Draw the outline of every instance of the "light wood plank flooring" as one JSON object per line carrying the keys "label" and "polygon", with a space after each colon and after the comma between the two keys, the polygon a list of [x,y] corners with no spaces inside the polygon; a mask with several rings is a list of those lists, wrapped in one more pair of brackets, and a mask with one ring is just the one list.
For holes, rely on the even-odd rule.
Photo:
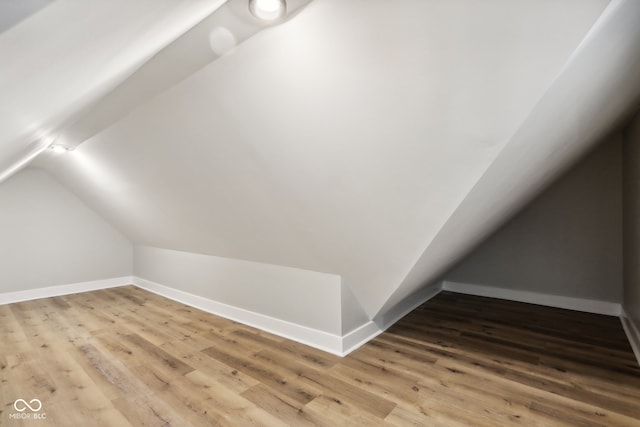
{"label": "light wood plank flooring", "polygon": [[[343,359],[200,311],[130,286],[105,290],[0,306],[0,426],[210,426],[214,425],[369,426],[383,425],[458,426],[640,426],[640,372],[617,318],[442,292],[384,333]],[[36,414],[47,419],[16,418],[15,399],[40,399],[43,408]],[[27,408],[22,414],[36,415]]]}

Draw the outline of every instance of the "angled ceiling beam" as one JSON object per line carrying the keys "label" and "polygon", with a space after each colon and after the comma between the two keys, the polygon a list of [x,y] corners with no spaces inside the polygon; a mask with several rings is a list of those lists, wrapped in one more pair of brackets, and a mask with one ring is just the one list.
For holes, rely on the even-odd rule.
{"label": "angled ceiling beam", "polygon": [[211,62],[224,55],[265,28],[281,24],[293,17],[312,0],[287,0],[287,15],[276,21],[261,21],[250,13],[247,0],[229,0],[217,10],[174,41],[144,64],[116,88],[91,106],[83,111],[72,124],[61,131],[56,142],[72,149],[130,113],[138,106],[193,74]]}
{"label": "angled ceiling beam", "polygon": [[[217,0],[116,3],[112,2],[93,4],[71,0],[57,0],[21,22],[15,23],[0,35],[0,56],[15,59],[0,69],[0,111],[3,122],[0,126],[0,183],[27,165],[54,142],[72,149],[131,112],[137,107],[224,54],[264,28],[289,20],[311,0],[288,0],[287,16],[275,21],[264,23],[250,13],[248,0]],[[45,43],[40,38],[49,28],[63,24],[62,28]],[[133,9],[127,19],[117,20],[114,16],[127,11]]]}

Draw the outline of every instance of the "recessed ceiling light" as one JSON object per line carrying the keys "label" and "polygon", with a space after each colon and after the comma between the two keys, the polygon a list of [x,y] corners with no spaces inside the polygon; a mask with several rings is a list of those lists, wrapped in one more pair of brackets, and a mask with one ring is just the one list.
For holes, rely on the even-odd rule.
{"label": "recessed ceiling light", "polygon": [[49,147],[53,152],[58,153],[64,153],[68,151],[69,149],[66,147],[62,145],[58,144],[54,144]]}
{"label": "recessed ceiling light", "polygon": [[251,13],[256,17],[262,20],[269,21],[277,20],[285,15],[286,11],[286,4],[285,0],[249,0],[249,8]]}

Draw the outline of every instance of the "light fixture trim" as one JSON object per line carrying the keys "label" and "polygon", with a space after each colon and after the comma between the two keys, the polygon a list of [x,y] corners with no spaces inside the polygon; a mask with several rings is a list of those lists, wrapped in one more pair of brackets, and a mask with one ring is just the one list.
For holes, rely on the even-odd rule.
{"label": "light fixture trim", "polygon": [[49,148],[55,153],[65,153],[69,151],[69,148],[63,145],[59,144],[51,144]]}
{"label": "light fixture trim", "polygon": [[275,21],[285,16],[286,12],[286,0],[249,0],[249,9],[252,15],[261,20],[266,21]]}

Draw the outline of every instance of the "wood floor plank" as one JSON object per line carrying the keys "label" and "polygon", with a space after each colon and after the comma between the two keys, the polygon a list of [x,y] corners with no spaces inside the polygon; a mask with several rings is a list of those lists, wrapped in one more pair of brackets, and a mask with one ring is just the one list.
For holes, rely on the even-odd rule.
{"label": "wood floor plank", "polygon": [[179,359],[174,357],[159,347],[155,345],[136,334],[128,334],[123,337],[126,343],[130,344],[135,348],[142,351],[143,356],[139,358],[139,363],[156,364],[169,371],[179,375],[183,375],[194,370],[193,368]]}
{"label": "wood floor plank", "polygon": [[391,328],[344,359],[199,310],[131,286],[114,288],[0,306],[0,426],[33,426],[26,420],[9,419],[15,399],[41,398],[48,426],[209,426],[213,425],[376,426],[640,426],[640,370],[617,318],[444,292],[421,306]]}
{"label": "wood floor plank", "polygon": [[228,335],[249,341],[257,342],[261,343],[261,347],[257,350],[268,349],[312,368],[323,371],[330,368],[340,361],[340,357],[306,346],[302,346],[287,340],[281,339],[277,341],[270,338],[265,338],[251,331],[240,329]]}
{"label": "wood floor plank", "polygon": [[[416,375],[409,375],[401,371],[386,367],[382,364],[372,363],[354,358],[349,358],[342,363],[336,364],[329,372],[330,375],[355,387],[364,389],[383,399],[383,403],[392,410],[395,405],[388,405],[389,401],[396,404],[404,402],[413,402],[417,399],[416,392],[416,384],[420,377]],[[382,418],[388,414],[380,414]]]}
{"label": "wood floor plank", "polygon": [[283,421],[253,403],[245,398],[241,394],[229,393],[226,389],[210,379],[206,374],[198,371],[194,371],[184,376],[189,383],[186,384],[187,388],[201,394],[215,407],[218,412],[222,414],[226,422],[230,425],[263,426],[282,426],[286,425]]}
{"label": "wood floor plank", "polygon": [[307,384],[301,383],[297,383],[293,380],[296,376],[288,374],[283,374],[281,370],[249,359],[235,356],[212,347],[201,352],[216,360],[229,366],[250,376],[269,387],[275,392],[282,394],[301,404],[305,404],[309,402],[319,395],[317,386],[311,387]]}
{"label": "wood floor plank", "polygon": [[274,393],[272,389],[260,383],[242,392],[241,396],[281,420],[287,425],[298,426],[317,426],[325,423],[322,418],[314,415],[305,410],[305,405],[286,396]]}
{"label": "wood floor plank", "polygon": [[382,419],[388,415],[395,405],[393,402],[378,396],[370,392],[365,388],[352,385],[334,376],[325,374],[295,361],[284,357],[269,350],[264,350],[255,354],[255,358],[268,366],[277,366],[290,373],[291,377],[296,378],[299,383],[307,384],[311,387],[322,390],[321,396],[336,402],[347,402],[351,405],[358,408],[363,411]]}
{"label": "wood floor plank", "polygon": [[449,416],[443,411],[433,411],[417,406],[405,407],[405,405],[397,405],[385,419],[388,424],[399,427],[413,426],[420,427],[427,425],[431,427],[469,427],[468,423],[461,420],[456,416]]}
{"label": "wood floor plank", "polygon": [[139,396],[122,397],[112,400],[112,404],[115,409],[120,412],[130,425],[134,427],[139,426],[150,426],[177,427],[190,425],[186,419],[162,400],[152,395],[137,395]]}
{"label": "wood floor plank", "polygon": [[[259,383],[259,381],[244,373],[236,369],[214,359],[199,351],[182,353],[181,359],[190,366],[199,372],[208,375],[211,379],[229,392],[240,393]],[[180,354],[182,350],[180,343],[177,344],[171,343],[163,346],[166,351],[171,354]]]}
{"label": "wood floor plank", "polygon": [[306,410],[318,418],[322,417],[326,425],[337,426],[362,426],[364,427],[389,425],[383,419],[364,411],[360,410],[350,402],[346,402],[330,395],[321,395],[306,406]]}

